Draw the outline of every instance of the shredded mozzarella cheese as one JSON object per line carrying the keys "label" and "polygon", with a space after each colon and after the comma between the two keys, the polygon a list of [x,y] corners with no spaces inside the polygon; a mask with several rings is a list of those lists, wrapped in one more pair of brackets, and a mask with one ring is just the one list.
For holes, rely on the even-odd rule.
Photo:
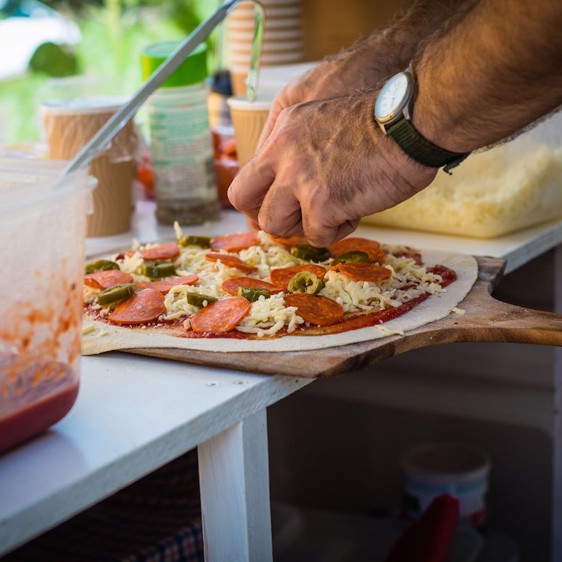
{"label": "shredded mozzarella cheese", "polygon": [[[294,256],[279,244],[274,243],[267,234],[259,232],[259,245],[236,252],[219,251],[225,255],[232,255],[257,268],[257,272],[248,273],[226,265],[220,260],[214,262],[206,261],[205,256],[210,250],[196,246],[180,247],[180,254],[174,263],[178,275],[196,274],[199,280],[193,285],[176,285],[165,296],[166,311],[160,319],[168,321],[182,319],[186,328],[190,326],[189,317],[198,312],[201,308],[188,304],[187,295],[192,292],[221,300],[231,296],[222,289],[222,284],[225,280],[239,276],[252,277],[263,280],[270,280],[270,269],[294,266],[306,262]],[[395,257],[392,252],[400,253],[406,250],[405,246],[382,244],[387,255],[384,266],[390,270],[391,278],[379,283],[353,280],[336,271],[326,271],[325,285],[320,294],[338,302],[346,313],[369,312],[398,306],[426,292],[437,294],[444,290],[439,284],[441,277],[428,271],[407,256]],[[291,333],[306,322],[297,313],[297,307],[286,307],[282,292],[269,297],[261,296],[251,306],[249,313],[235,329],[241,332],[255,334],[259,337],[273,336],[281,330]],[[143,258],[139,251],[141,247],[136,241],[134,254],[124,256],[120,263],[120,270],[132,275],[135,281],[148,281],[152,280],[142,275]],[[100,307],[96,301],[99,290],[84,285],[84,301],[103,316],[107,316],[114,306]],[[180,226],[176,221],[174,228],[178,239],[184,235]],[[146,244],[144,248],[155,247],[159,244]]]}
{"label": "shredded mozzarella cheese", "polygon": [[100,292],[100,289],[99,289],[83,284],[83,302],[86,304],[91,304],[95,302],[97,297]]}
{"label": "shredded mozzarella cheese", "polygon": [[140,252],[136,251],[133,255],[129,256],[125,255],[122,261],[119,262],[119,266],[121,271],[131,274],[135,280],[145,279],[142,275],[142,268],[144,261]]}
{"label": "shredded mozzarella cheese", "polygon": [[296,329],[298,325],[303,324],[304,320],[296,313],[297,307],[286,307],[284,301],[282,292],[266,299],[263,295],[256,302],[252,303],[250,312],[235,329],[245,333],[252,333],[260,337],[273,335],[286,326],[288,334]]}

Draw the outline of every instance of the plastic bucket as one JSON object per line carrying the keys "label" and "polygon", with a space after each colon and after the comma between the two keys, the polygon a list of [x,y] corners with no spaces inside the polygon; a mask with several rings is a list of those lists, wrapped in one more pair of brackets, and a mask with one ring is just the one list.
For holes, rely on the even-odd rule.
{"label": "plastic bucket", "polygon": [[410,519],[418,518],[425,510],[434,498],[443,494],[449,494],[460,501],[460,528],[475,528],[480,526],[486,521],[487,511],[485,498],[488,488],[488,478],[490,467],[490,459],[484,451],[473,447],[457,444],[427,444],[406,451],[402,457],[401,464],[403,475],[403,490],[404,496],[403,511],[405,516]]}
{"label": "plastic bucket", "polygon": [[63,417],[73,405],[78,393],[82,306],[82,283],[85,249],[86,217],[88,198],[94,182],[89,179],[86,171],[74,173],[60,180],[65,162],[0,159],[0,251],[3,273],[0,289],[0,452],[5,450],[42,431]]}

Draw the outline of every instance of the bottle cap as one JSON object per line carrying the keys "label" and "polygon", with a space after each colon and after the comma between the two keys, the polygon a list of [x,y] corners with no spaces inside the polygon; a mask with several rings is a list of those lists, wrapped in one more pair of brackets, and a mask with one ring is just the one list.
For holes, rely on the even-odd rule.
{"label": "bottle cap", "polygon": [[[207,47],[203,42],[187,57],[177,69],[160,87],[179,87],[193,85],[199,83],[204,82],[207,77]],[[180,45],[180,41],[162,41],[150,45],[143,50],[141,54],[141,63],[143,80],[147,80],[157,69],[174,51]]]}
{"label": "bottle cap", "polygon": [[211,90],[212,91],[227,97],[229,97],[233,95],[230,71],[225,69],[223,69],[215,72],[208,80]]}

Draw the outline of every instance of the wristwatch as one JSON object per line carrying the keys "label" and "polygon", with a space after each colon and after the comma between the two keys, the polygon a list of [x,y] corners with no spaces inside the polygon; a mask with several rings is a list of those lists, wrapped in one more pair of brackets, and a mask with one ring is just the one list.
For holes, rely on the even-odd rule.
{"label": "wristwatch", "polygon": [[391,77],[380,90],[374,106],[374,118],[385,134],[398,144],[409,157],[425,166],[439,168],[444,167],[444,171],[450,174],[450,170],[462,162],[470,154],[452,152],[439,147],[424,137],[411,123],[414,93],[414,83],[411,71],[407,69]]}

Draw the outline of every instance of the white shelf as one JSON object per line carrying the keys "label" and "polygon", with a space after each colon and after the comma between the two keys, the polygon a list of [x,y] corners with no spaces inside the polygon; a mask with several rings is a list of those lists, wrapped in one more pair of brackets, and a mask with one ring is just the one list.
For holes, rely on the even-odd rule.
{"label": "white shelf", "polygon": [[[396,517],[370,517],[331,511],[324,511],[298,507],[285,504],[272,504],[272,512],[274,527],[274,562],[309,562],[315,560],[326,562],[368,562],[383,560],[406,527],[405,522]],[[503,535],[493,531],[487,532],[485,538],[473,530],[465,530],[457,533],[452,545],[450,562],[516,562],[518,558],[518,548],[514,541]]]}

